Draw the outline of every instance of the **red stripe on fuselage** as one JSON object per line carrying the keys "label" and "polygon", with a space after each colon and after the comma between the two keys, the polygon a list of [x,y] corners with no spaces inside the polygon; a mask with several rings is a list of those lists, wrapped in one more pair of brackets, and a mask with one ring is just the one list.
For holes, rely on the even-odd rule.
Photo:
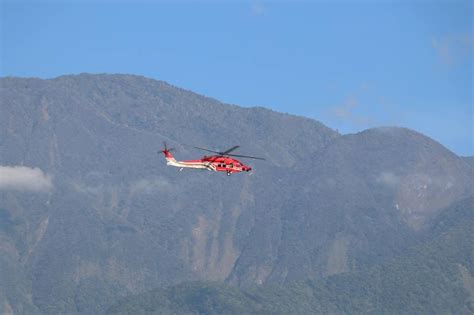
{"label": "red stripe on fuselage", "polygon": [[237,160],[229,157],[221,156],[206,156],[201,159],[180,161],[186,163],[193,163],[199,164],[201,163],[205,164],[210,163],[214,166],[216,171],[231,172],[231,173],[245,171],[250,171],[251,168]]}

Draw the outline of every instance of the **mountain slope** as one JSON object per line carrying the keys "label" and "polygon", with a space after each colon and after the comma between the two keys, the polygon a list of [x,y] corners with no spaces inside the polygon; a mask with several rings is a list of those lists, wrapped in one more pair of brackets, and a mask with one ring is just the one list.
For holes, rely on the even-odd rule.
{"label": "mountain slope", "polygon": [[[315,151],[337,136],[335,132],[312,120],[276,113],[261,108],[247,109],[225,105],[211,99],[173,87],[165,83],[134,76],[118,75],[81,75],[60,77],[52,80],[6,78],[1,81],[1,147],[0,165],[8,166],[21,165],[40,168],[54,178],[54,188],[45,194],[10,190],[1,191],[1,206],[12,219],[23,222],[19,236],[26,249],[15,247],[10,234],[3,241],[5,248],[14,248],[16,260],[20,260],[19,275],[29,275],[31,285],[20,288],[32,295],[40,309],[51,312],[93,311],[109,303],[106,297],[96,302],[89,296],[84,296],[86,291],[97,290],[106,295],[124,294],[186,279],[203,278],[224,279],[236,260],[237,250],[224,246],[233,240],[233,234],[226,235],[228,227],[235,231],[238,218],[246,223],[253,215],[246,205],[251,203],[252,178],[235,176],[232,182],[215,174],[192,173],[188,176],[167,168],[156,152],[165,140],[178,148],[177,157],[190,158],[202,154],[179,145],[184,142],[211,148],[240,144],[249,152],[266,156],[273,167],[290,167],[307,149]],[[212,245],[216,252],[209,260],[204,250]],[[182,192],[195,192],[187,198]],[[305,140],[292,143],[295,138]],[[313,136],[305,139],[305,133]]]}
{"label": "mountain slope", "polygon": [[467,157],[463,157],[463,160],[473,167],[474,167],[474,156],[465,156]]}
{"label": "mountain slope", "polygon": [[[154,80],[128,75],[82,75],[46,79],[1,78],[0,135],[0,167],[39,167],[52,184],[42,190],[13,186],[0,189],[0,209],[5,222],[0,232],[0,255],[2,259],[2,278],[8,278],[9,287],[1,285],[0,304],[6,310],[38,309],[45,313],[103,312],[119,297],[193,280],[225,281],[242,286],[258,284],[281,283],[310,279],[316,280],[382,263],[404,253],[408,247],[417,243],[426,224],[446,206],[472,195],[472,168],[433,140],[406,129],[378,129],[342,136],[316,121],[259,108],[242,108],[225,104]],[[186,143],[212,149],[223,149],[239,143],[242,147],[240,153],[267,157],[267,161],[251,161],[255,175],[241,174],[228,177],[217,173],[170,169],[156,152],[165,140],[176,149],[177,159],[194,158],[202,153],[181,144]]]}
{"label": "mountain slope", "polygon": [[[265,200],[273,199],[272,207],[261,215],[261,225],[268,224],[275,228],[255,230],[253,237],[254,242],[245,248],[230,279],[234,283],[255,283],[253,265],[259,264],[260,272],[266,275],[265,281],[280,283],[289,280],[320,277],[358,269],[363,266],[378,263],[402,252],[407,245],[416,241],[418,231],[423,228],[424,223],[449,204],[472,195],[472,173],[462,160],[431,139],[410,130],[399,128],[381,128],[368,130],[357,134],[341,136],[315,155],[307,157],[291,170],[290,182],[280,181],[285,187],[285,191],[275,193],[269,189],[262,193]],[[262,263],[262,255],[266,255],[266,261]],[[255,260],[258,251],[259,263]]]}
{"label": "mountain slope", "polygon": [[173,314],[311,314],[319,313],[346,314],[360,313],[391,314],[395,313],[466,314],[474,312],[474,295],[472,289],[472,277],[474,269],[474,200],[470,198],[452,206],[430,224],[430,228],[423,233],[425,241],[411,249],[407,254],[376,267],[352,274],[343,274],[330,277],[323,281],[310,281],[293,283],[286,287],[272,286],[241,289],[217,283],[187,283],[165,289],[156,290],[121,300],[109,309],[109,314],[142,314],[146,313]]}

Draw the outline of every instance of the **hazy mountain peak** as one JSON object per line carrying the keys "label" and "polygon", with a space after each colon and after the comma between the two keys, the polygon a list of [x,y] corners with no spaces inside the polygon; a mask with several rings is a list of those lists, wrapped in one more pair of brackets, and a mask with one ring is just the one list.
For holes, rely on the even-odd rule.
{"label": "hazy mountain peak", "polygon": [[[226,104],[158,81],[137,76],[80,74],[47,80],[14,78],[0,78],[0,165],[40,175],[48,181],[48,190],[20,190],[7,183],[0,193],[0,229],[0,262],[7,289],[0,290],[0,302],[17,312],[71,313],[75,312],[96,313],[105,310],[117,297],[189,280],[221,280],[240,285],[290,282],[303,279],[319,279],[376,264],[397,255],[418,236],[417,230],[447,205],[472,194],[472,169],[462,160],[431,139],[405,128],[377,128],[343,136],[313,120],[259,108],[244,108]],[[267,161],[248,161],[256,173],[230,176],[208,172],[179,171],[166,166],[159,152],[164,140],[175,149],[177,159],[193,159],[204,154],[183,144],[218,149],[240,145],[239,153],[266,157]]]}

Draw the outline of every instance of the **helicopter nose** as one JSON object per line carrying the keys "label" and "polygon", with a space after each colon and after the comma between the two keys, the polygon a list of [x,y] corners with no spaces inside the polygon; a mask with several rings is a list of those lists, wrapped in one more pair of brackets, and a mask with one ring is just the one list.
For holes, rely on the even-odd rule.
{"label": "helicopter nose", "polygon": [[251,167],[247,167],[246,171],[248,172],[252,170],[252,168]]}

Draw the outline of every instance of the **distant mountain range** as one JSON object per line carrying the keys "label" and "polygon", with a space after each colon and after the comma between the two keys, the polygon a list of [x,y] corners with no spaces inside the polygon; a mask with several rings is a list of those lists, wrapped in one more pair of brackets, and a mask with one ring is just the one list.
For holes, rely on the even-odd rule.
{"label": "distant mountain range", "polygon": [[[332,313],[467,313],[474,312],[473,167],[471,158],[461,158],[426,136],[405,128],[374,128],[356,134],[342,135],[314,120],[275,112],[262,108],[241,108],[174,87],[164,82],[128,75],[98,75],[83,74],[49,79],[0,78],[0,209],[0,313],[84,313],[168,311],[172,313],[286,313],[290,311]],[[219,150],[241,144],[240,153],[266,157],[267,161],[249,161],[256,172],[230,176],[204,171],[182,170],[167,167],[159,151],[164,141],[176,148],[175,157],[185,159],[198,157],[202,154],[183,143]]]}
{"label": "distant mountain range", "polygon": [[467,163],[471,165],[471,167],[474,167],[474,156],[469,156],[467,157],[463,157],[463,158]]}
{"label": "distant mountain range", "polygon": [[432,228],[423,232],[423,241],[411,248],[404,254],[378,265],[357,272],[343,273],[316,280],[297,281],[284,286],[258,286],[239,288],[215,282],[198,282],[184,283],[164,289],[158,289],[123,299],[109,309],[109,314],[138,314],[155,312],[162,314],[273,314],[352,314],[356,313],[393,314],[442,313],[469,314],[474,310],[473,287],[474,282],[467,268],[474,260],[474,213],[472,209],[473,199],[469,199],[445,209],[443,214],[432,223]]}

